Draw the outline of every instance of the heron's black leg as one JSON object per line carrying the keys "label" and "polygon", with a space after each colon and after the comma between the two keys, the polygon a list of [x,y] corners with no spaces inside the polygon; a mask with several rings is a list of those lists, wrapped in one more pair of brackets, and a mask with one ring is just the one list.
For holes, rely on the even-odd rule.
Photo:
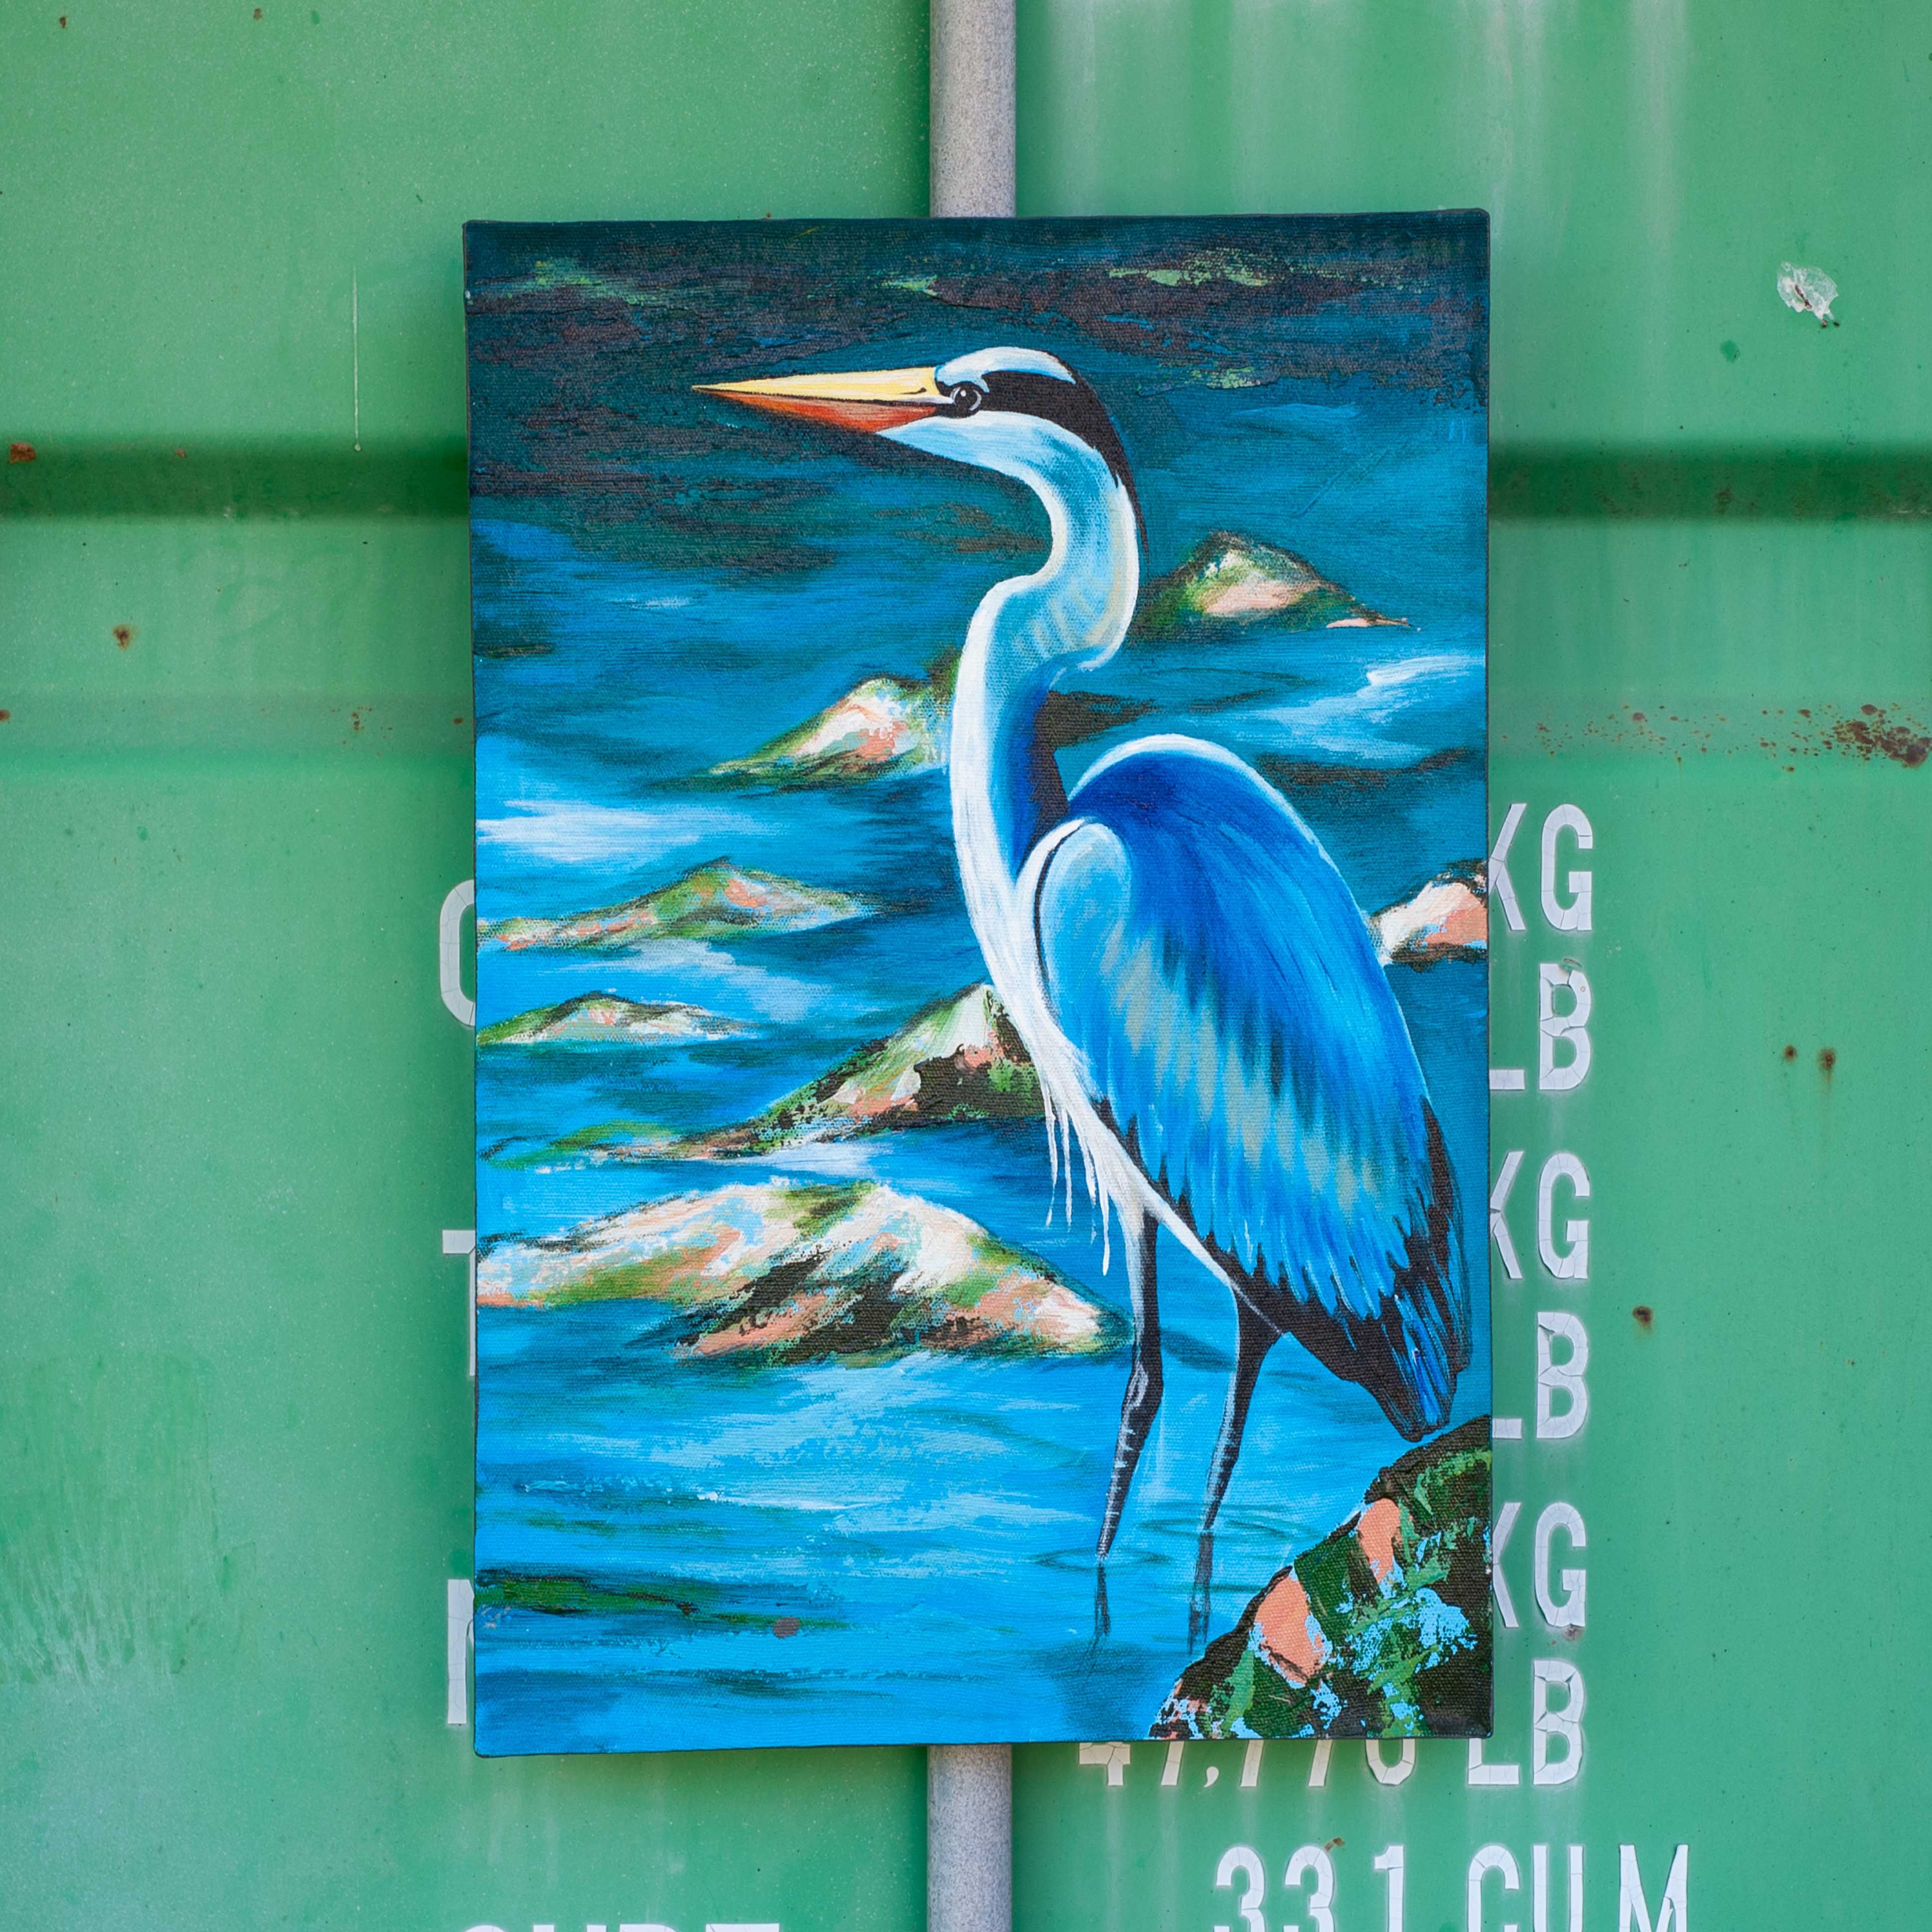
{"label": "heron's black leg", "polygon": [[1135,1330],[1133,1360],[1124,1400],[1103,1524],[1096,1552],[1104,1560],[1114,1540],[1131,1481],[1162,1392],[1160,1341],[1155,1279],[1156,1220],[1145,1213],[1130,1220],[1130,1210],[1124,1210],[1124,1244]]}
{"label": "heron's black leg", "polygon": [[1238,1353],[1235,1368],[1228,1390],[1222,1424],[1214,1455],[1201,1526],[1204,1538],[1211,1528],[1240,1448],[1250,1401],[1264,1360],[1279,1336],[1279,1331],[1256,1313],[1239,1294],[1234,1298],[1238,1322]]}
{"label": "heron's black leg", "polygon": [[1207,1639],[1211,1616],[1211,1596],[1214,1544],[1211,1532],[1204,1530],[1198,1538],[1196,1570],[1190,1602],[1189,1621],[1189,1644],[1190,1649],[1199,1649]]}

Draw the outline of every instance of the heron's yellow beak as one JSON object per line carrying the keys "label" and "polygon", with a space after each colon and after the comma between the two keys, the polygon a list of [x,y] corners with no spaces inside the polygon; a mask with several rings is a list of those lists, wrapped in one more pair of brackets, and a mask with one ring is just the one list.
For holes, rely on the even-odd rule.
{"label": "heron's yellow beak", "polygon": [[698,391],[752,406],[856,430],[878,432],[916,421],[946,406],[950,398],[937,384],[934,369],[929,367],[844,373],[822,373],[742,382],[694,386]]}

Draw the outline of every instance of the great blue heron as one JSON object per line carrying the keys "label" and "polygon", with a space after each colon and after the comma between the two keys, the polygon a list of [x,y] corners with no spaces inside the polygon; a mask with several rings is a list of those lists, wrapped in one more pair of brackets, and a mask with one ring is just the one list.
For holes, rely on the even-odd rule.
{"label": "great blue heron", "polygon": [[1039,719],[1058,681],[1100,667],[1120,647],[1140,585],[1139,508],[1121,441],[1095,391],[1052,354],[994,347],[929,367],[703,385],[731,401],[857,431],[1019,479],[1046,508],[1052,548],[1039,570],[994,584],[971,618],[956,677],[949,758],[953,826],[965,902],[992,980],[1037,1070],[1057,1164],[1079,1154],[1088,1189],[1121,1222],[1136,1336],[1098,1551],[1107,1556],[1162,1389],[1155,1246],[1162,1226],[1228,1288],[1235,1305],[1238,1348],[1203,1508],[1202,1550],[1237,1458],[1258,1370],[1280,1336],[1291,1334],[1332,1372],[1364,1385],[1404,1436],[1414,1441],[1444,1422],[1469,1352],[1469,1320],[1451,1168],[1405,1023],[1350,891],[1312,832],[1282,796],[1225,748],[1175,735],[1142,738],[1100,758],[1068,794]]}

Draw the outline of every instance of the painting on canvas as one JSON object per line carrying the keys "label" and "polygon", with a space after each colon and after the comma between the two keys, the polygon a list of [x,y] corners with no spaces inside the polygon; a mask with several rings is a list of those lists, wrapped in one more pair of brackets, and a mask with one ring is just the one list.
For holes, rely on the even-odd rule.
{"label": "painting on canvas", "polygon": [[489,1754],[867,1742],[1486,1733],[1490,1720],[1485,806],[1486,221],[1479,214],[1358,218],[472,226],[466,241],[478,806],[476,1738]]}

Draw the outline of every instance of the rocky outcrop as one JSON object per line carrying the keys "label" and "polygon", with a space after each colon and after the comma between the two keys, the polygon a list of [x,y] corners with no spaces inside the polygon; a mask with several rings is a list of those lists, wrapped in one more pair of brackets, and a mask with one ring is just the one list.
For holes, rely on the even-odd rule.
{"label": "rocky outcrop", "polygon": [[719,940],[810,930],[869,916],[875,908],[854,896],[733,864],[721,858],[695,868],[670,884],[622,904],[552,918],[520,916],[478,922],[478,942],[514,950],[538,948],[596,952],[622,952],[660,939]]}
{"label": "rocky outcrop", "polygon": [[1423,1444],[1384,1471],[1367,1491],[1363,1510],[1276,1575],[1248,1604],[1234,1629],[1214,1641],[1176,1683],[1150,1732],[1156,1738],[1483,1735],[1490,1714],[1490,1537],[1491,1476],[1489,1418],[1484,1416]]}
{"label": "rocky outcrop", "polygon": [[942,690],[934,680],[882,676],[866,680],[809,719],[746,756],[712,766],[706,776],[718,781],[760,783],[783,788],[863,782],[890,772],[935,769],[945,764],[950,688]]}
{"label": "rocky outcrop", "polygon": [[836,1357],[879,1362],[922,1349],[952,1353],[1090,1355],[1112,1351],[1125,1339],[1122,1318],[1039,1258],[1006,1244],[958,1212],[868,1180],[811,1185],[777,1180],[681,1196],[590,1222],[558,1237],[493,1240],[478,1258],[477,1299],[484,1307],[550,1308],[579,1302],[636,1299],[672,1305],[688,1318],[680,1346],[687,1354],[778,1364]]}
{"label": "rocky outcrop", "polygon": [[990,985],[982,982],[924,1006],[890,1037],[861,1047],[809,1084],[784,1096],[747,1122],[682,1142],[676,1150],[686,1156],[717,1156],[757,1154],[806,1142],[838,1138],[917,1126],[1040,1116],[1042,1108],[1037,1076],[1002,1005]]}
{"label": "rocky outcrop", "polygon": [[[943,769],[948,758],[952,701],[958,655],[948,653],[921,680],[888,676],[866,680],[811,718],[747,754],[710,767],[704,778],[714,784],[756,784],[784,790],[862,784],[885,777]],[[1041,740],[1052,747],[1078,743],[1144,715],[1152,706],[1144,703],[1100,692],[1057,691],[1048,694],[1037,725]]]}
{"label": "rocky outcrop", "polygon": [[1369,922],[1379,956],[1385,965],[1427,967],[1448,960],[1480,962],[1486,958],[1487,908],[1486,862],[1464,861],[1435,874],[1406,898],[1371,916]]}
{"label": "rocky outcrop", "polygon": [[1264,620],[1286,628],[1303,628],[1403,626],[1407,620],[1389,617],[1366,606],[1294,552],[1219,530],[1203,538],[1175,570],[1147,584],[1133,622],[1136,632],[1150,638],[1172,634],[1202,622],[1251,623]]}
{"label": "rocky outcrop", "polygon": [[476,1042],[480,1047],[616,1044],[718,1040],[742,1036],[752,1030],[741,1023],[681,1002],[636,1002],[608,992],[578,995],[560,1004],[535,1008],[479,1030]]}

